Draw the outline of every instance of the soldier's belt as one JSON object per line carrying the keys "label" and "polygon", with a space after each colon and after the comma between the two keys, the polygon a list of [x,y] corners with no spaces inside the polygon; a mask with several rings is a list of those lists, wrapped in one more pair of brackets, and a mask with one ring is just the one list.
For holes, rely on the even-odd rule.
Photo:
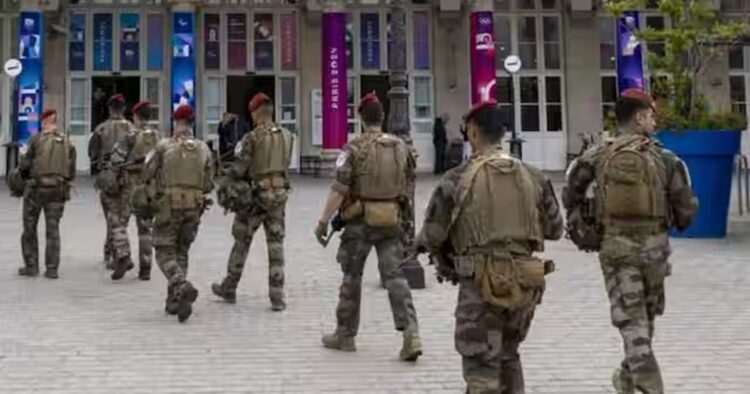
{"label": "soldier's belt", "polygon": [[169,199],[171,209],[191,209],[203,206],[204,197],[202,190],[198,189],[181,188],[177,187],[166,188],[165,193]]}
{"label": "soldier's belt", "polygon": [[285,178],[279,175],[275,175],[273,176],[269,176],[264,178],[257,182],[258,186],[263,189],[274,189],[281,188],[285,187],[286,183]]}

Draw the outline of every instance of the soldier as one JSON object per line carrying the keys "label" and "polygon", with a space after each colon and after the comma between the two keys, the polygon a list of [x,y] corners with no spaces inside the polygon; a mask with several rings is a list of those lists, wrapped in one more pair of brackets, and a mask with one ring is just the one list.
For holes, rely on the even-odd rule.
{"label": "soldier", "polygon": [[210,152],[206,144],[193,136],[190,124],[193,112],[188,105],[180,105],[173,114],[173,137],[160,140],[153,151],[147,155],[144,171],[144,182],[155,189],[153,193],[154,224],[153,241],[157,264],[168,280],[168,295],[165,309],[167,313],[177,315],[180,322],[186,321],[192,313],[192,305],[199,293],[186,278],[188,267],[188,251],[197,234],[201,216],[211,202],[204,196],[213,190],[213,165]]}
{"label": "soldier", "polygon": [[293,135],[273,123],[273,102],[266,94],[260,93],[254,96],[248,105],[253,121],[257,125],[253,131],[245,135],[240,143],[235,147],[236,159],[228,174],[230,182],[248,182],[252,187],[253,203],[236,213],[232,230],[232,234],[235,240],[229,259],[226,278],[220,283],[213,283],[212,288],[213,293],[231,303],[236,302],[236,289],[242,274],[253,236],[258,228],[263,225],[265,232],[268,252],[269,266],[268,286],[272,311],[283,311],[286,307],[284,297],[284,261],[283,244],[285,233],[285,206],[289,192],[289,186],[287,173],[291,160],[293,145]]}
{"label": "soldier", "polygon": [[[151,116],[151,109],[149,100],[145,100],[136,104],[132,109],[135,126],[132,133],[127,134],[126,138],[122,139],[116,143],[110,162],[110,167],[116,171],[118,177],[121,181],[120,196],[122,208],[121,215],[113,215],[117,219],[113,224],[113,232],[116,249],[129,247],[127,233],[127,229],[131,211],[129,200],[133,188],[143,185],[143,165],[146,155],[154,148],[161,137],[160,132],[148,123]],[[139,243],[139,270],[138,277],[142,280],[150,280],[152,257],[152,241],[151,237],[152,217],[141,212],[135,212]],[[126,271],[132,268],[132,264],[126,265],[116,265],[112,280],[118,280],[122,278]]]}
{"label": "soldier", "polygon": [[439,262],[438,273],[459,284],[459,293],[455,316],[455,348],[462,357],[463,375],[467,385],[466,393],[524,393],[524,381],[518,348],[528,332],[536,307],[541,301],[545,286],[545,274],[552,271],[552,263],[535,258],[532,253],[543,251],[545,239],[558,240],[563,232],[562,219],[552,185],[539,170],[525,164],[502,150],[502,116],[496,102],[492,100],[475,105],[466,116],[467,134],[473,153],[468,161],[446,173],[432,195],[421,230],[416,241],[418,251],[428,251]]}
{"label": "soldier", "polygon": [[400,212],[405,204],[409,204],[408,185],[415,169],[415,160],[409,146],[400,138],[382,133],[383,107],[375,94],[369,94],[361,100],[358,110],[364,128],[362,135],[346,145],[336,162],[336,175],[326,204],[315,231],[318,241],[325,246],[329,222],[336,211],[345,223],[337,258],[343,272],[343,279],[340,289],[338,305],[336,309],[337,327],[334,333],[321,337],[324,347],[345,351],[356,351],[355,338],[359,324],[362,278],[365,262],[370,251],[374,246],[378,255],[380,275],[387,289],[396,331],[403,331],[403,345],[399,357],[405,361],[415,361],[423,353],[419,335],[417,317],[410,290],[402,271],[404,252],[401,236]]}
{"label": "soldier", "polygon": [[105,171],[115,145],[120,140],[133,131],[134,127],[132,123],[124,118],[124,113],[126,108],[124,95],[115,93],[107,102],[110,118],[98,126],[94,131],[89,142],[88,151],[90,160],[91,172],[95,177],[94,187],[98,190],[102,207],[107,224],[106,237],[104,247],[104,259],[106,267],[113,268],[117,264],[127,267],[131,264],[129,247],[126,236],[124,244],[120,237],[119,249],[115,251],[112,228],[127,211],[127,200],[120,197],[119,180],[114,178],[114,173]]}
{"label": "soldier", "polygon": [[25,266],[18,270],[20,276],[37,276],[39,271],[38,262],[38,249],[37,226],[40,214],[44,210],[46,229],[45,277],[57,280],[60,255],[59,221],[62,217],[65,203],[69,198],[70,186],[76,175],[76,150],[68,138],[58,131],[56,110],[45,110],[40,117],[42,131],[34,135],[28,143],[28,150],[20,158],[19,169],[21,176],[27,180],[23,198],[23,231],[21,242]]}
{"label": "soldier", "polygon": [[[698,203],[691,190],[688,172],[683,162],[671,152],[663,148],[651,137],[655,129],[654,102],[645,92],[634,89],[624,91],[615,106],[618,135],[608,144],[591,149],[570,165],[563,201],[570,217],[579,217],[578,212],[586,203],[588,189],[593,183],[599,223],[603,237],[598,248],[585,247],[600,250],[599,258],[611,306],[612,324],[619,329],[623,338],[625,357],[621,365],[613,374],[613,385],[619,394],[633,394],[636,390],[649,394],[662,394],[664,389],[659,367],[652,348],[655,317],[662,314],[665,306],[664,291],[664,280],[671,270],[667,260],[671,252],[667,232],[671,227],[682,231],[692,224]],[[577,222],[571,222],[574,231]]]}

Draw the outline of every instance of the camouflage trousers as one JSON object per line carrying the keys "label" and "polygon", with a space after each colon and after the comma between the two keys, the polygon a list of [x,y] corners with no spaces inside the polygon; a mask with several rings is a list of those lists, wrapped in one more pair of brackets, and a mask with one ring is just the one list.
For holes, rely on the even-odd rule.
{"label": "camouflage trousers", "polygon": [[202,209],[184,209],[182,210],[172,210],[169,217],[154,221],[153,242],[157,264],[165,276],[168,282],[168,297],[167,302],[169,302],[169,296],[175,294],[186,282],[188,267],[188,253],[191,245],[197,236]]}
{"label": "camouflage trousers", "polygon": [[648,394],[663,394],[664,390],[660,369],[652,348],[656,316],[663,314],[665,306],[664,289],[664,281],[670,270],[667,260],[671,252],[666,234],[654,236],[636,236],[632,237],[614,236],[605,236],[599,256],[606,288],[610,302],[612,324],[619,329],[623,340],[625,356],[621,366],[622,370],[620,377],[625,387],[629,386]]}
{"label": "camouflage trousers", "polygon": [[108,220],[109,204],[109,200],[103,192],[99,191],[100,204],[102,209],[103,215],[105,219],[106,231],[105,239],[103,247],[103,259],[105,264],[111,261],[114,256],[112,244],[112,232]]}
{"label": "camouflage trousers", "polygon": [[34,269],[39,269],[39,258],[37,228],[40,215],[44,212],[46,232],[45,267],[55,269],[59,267],[60,257],[60,244],[59,223],[63,215],[66,196],[56,191],[51,192],[33,188],[27,188],[23,201],[23,232],[21,238],[22,252],[25,266]]}
{"label": "camouflage trousers", "polygon": [[131,211],[129,199],[130,193],[130,189],[124,189],[120,193],[115,195],[102,193],[101,196],[103,206],[106,206],[106,217],[109,236],[110,250],[115,261],[119,261],[120,259],[129,258],[131,254],[127,229]]}
{"label": "camouflage trousers", "polygon": [[513,310],[497,307],[485,302],[475,279],[461,279],[455,316],[455,348],[462,357],[463,375],[467,385],[466,394],[525,394],[524,376],[519,351],[519,346],[526,336],[534,316],[536,305],[541,301],[543,290],[524,290],[522,306]]}
{"label": "camouflage trousers", "polygon": [[268,274],[269,298],[273,301],[284,301],[284,284],[285,278],[284,267],[285,263],[283,246],[285,234],[285,204],[282,204],[268,211],[257,209],[248,214],[236,214],[232,229],[232,234],[235,241],[228,260],[227,275],[223,285],[229,290],[235,290],[241,278],[252,241],[254,235],[260,226],[263,224],[267,245],[269,270]]}
{"label": "camouflage trousers", "polygon": [[341,242],[337,254],[337,259],[343,272],[343,278],[339,293],[339,301],[336,309],[337,325],[336,333],[341,336],[353,337],[357,335],[359,325],[363,270],[368,256],[373,246],[377,252],[380,275],[387,290],[395,327],[399,332],[407,329],[418,330],[417,316],[408,284],[403,274],[401,265],[404,259],[404,252],[399,228],[387,229],[377,229],[366,226],[359,222],[347,223],[345,230],[341,236]]}

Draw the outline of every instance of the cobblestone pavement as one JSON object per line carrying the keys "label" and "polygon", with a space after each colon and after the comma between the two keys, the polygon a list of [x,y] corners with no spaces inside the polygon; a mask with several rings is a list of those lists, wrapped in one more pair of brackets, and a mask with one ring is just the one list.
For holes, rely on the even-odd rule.
{"label": "cobblestone pavement", "polygon": [[[438,285],[428,267],[428,288],[414,292],[426,354],[413,366],[396,360],[401,338],[393,329],[385,291],[379,288],[375,264],[367,264],[358,352],[346,355],[321,348],[320,335],[334,328],[334,311],[341,273],[334,260],[337,241],[322,250],[311,233],[327,192],[328,180],[296,178],[287,216],[287,272],[288,310],[280,314],[268,310],[266,252],[262,232],[256,237],[235,306],[224,304],[210,294],[210,283],[224,276],[231,243],[230,218],[216,206],[206,215],[191,253],[190,276],[201,292],[192,318],[184,325],[164,315],[165,280],[156,268],[151,282],[138,282],[132,270],[121,283],[112,283],[100,262],[105,223],[88,180],[82,180],[63,217],[61,280],[19,278],[15,274],[20,262],[20,201],[8,197],[7,190],[0,187],[0,393],[6,393],[424,393],[460,393],[463,387],[459,358],[453,349],[453,311],[456,288]],[[670,393],[748,393],[750,389],[750,231],[740,222],[730,239],[713,241],[675,240],[674,274],[668,281],[668,313],[658,321],[656,349]],[[551,244],[546,255],[556,260],[557,272],[549,278],[548,290],[523,350],[528,393],[610,393],[609,377],[621,354],[619,334],[610,326],[602,279],[594,256],[578,253],[568,241]],[[424,209],[434,178],[419,182],[418,207]]]}

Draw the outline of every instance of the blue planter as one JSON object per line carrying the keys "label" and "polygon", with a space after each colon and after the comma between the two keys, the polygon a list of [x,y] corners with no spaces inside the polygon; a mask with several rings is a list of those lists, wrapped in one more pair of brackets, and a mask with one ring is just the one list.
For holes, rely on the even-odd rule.
{"label": "blue planter", "polygon": [[692,182],[692,188],[699,201],[699,207],[694,224],[682,234],[674,232],[670,235],[680,237],[705,238],[722,238],[726,236],[729,204],[730,200],[734,160],[740,148],[741,131],[737,130],[714,131],[702,130],[688,130],[679,132],[659,132],[657,137],[667,149],[672,151],[686,163]]}

